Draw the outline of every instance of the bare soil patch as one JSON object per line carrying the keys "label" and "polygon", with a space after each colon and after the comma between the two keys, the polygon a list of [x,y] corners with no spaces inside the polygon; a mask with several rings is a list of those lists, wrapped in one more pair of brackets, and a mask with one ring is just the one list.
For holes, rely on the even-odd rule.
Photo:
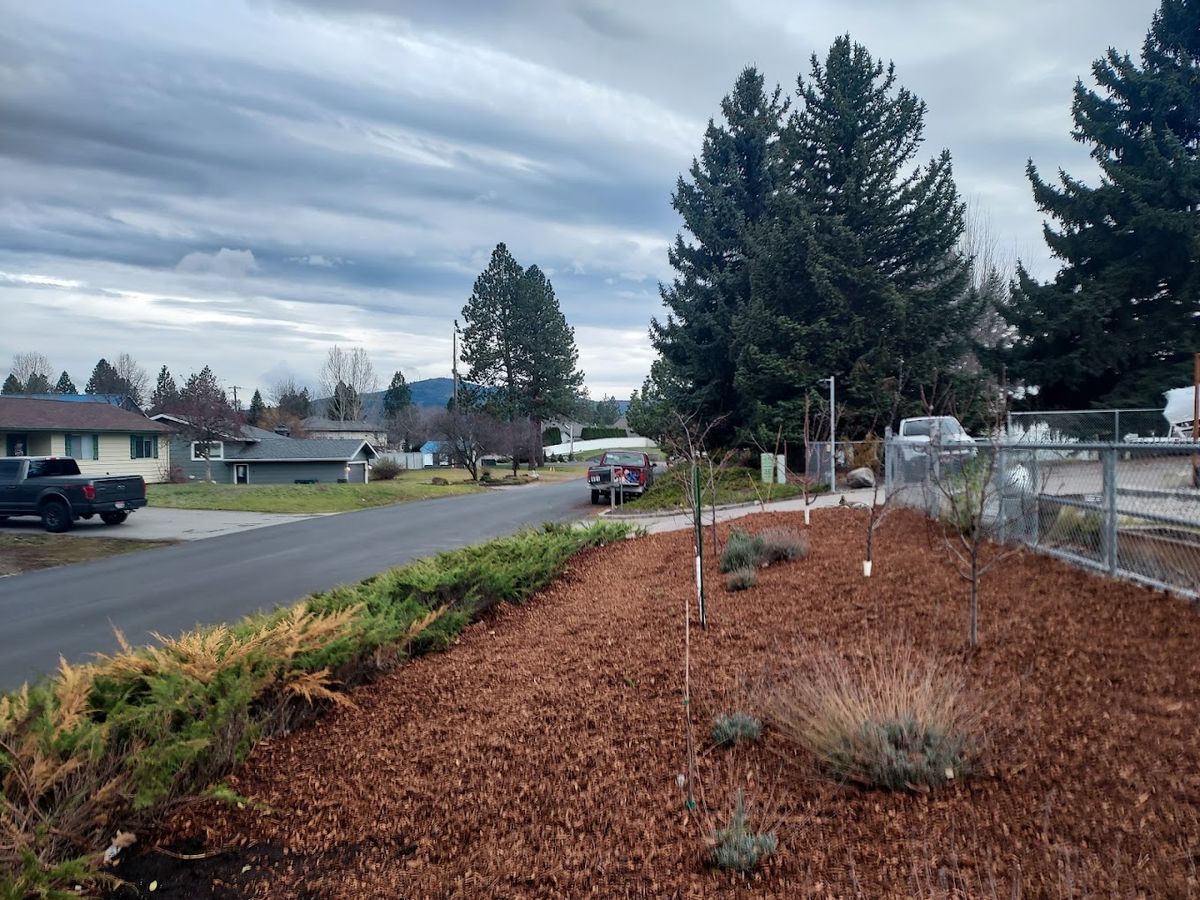
{"label": "bare soil patch", "polygon": [[170,545],[172,541],[142,541],[112,538],[93,538],[81,539],[70,536],[54,534],[0,534],[0,577],[51,567],[93,560],[115,555]]}
{"label": "bare soil patch", "polygon": [[[1197,738],[1200,619],[1192,605],[1136,586],[1110,582],[1036,555],[1020,555],[987,575],[981,598],[981,649],[967,655],[965,586],[943,560],[919,516],[897,513],[877,533],[873,578],[862,578],[863,512],[832,510],[814,514],[810,557],[765,569],[752,589],[728,594],[710,565],[710,628],[692,630],[695,723],[702,750],[712,717],[809,640],[856,654],[868,639],[903,633],[924,650],[959,657],[989,705],[984,724],[988,756],[982,773],[924,794],[867,791],[830,782],[768,727],[758,745],[706,752],[699,765],[705,799],[714,811],[739,785],[772,807],[781,849],[763,868],[745,877],[706,867],[702,829],[685,810],[676,778],[685,765],[681,696],[684,605],[691,599],[691,533],[658,534],[579,556],[563,579],[529,603],[471,627],[449,652],[423,657],[353,695],[358,709],[339,709],[295,733],[259,744],[231,786],[263,807],[201,804],[181,809],[158,840],[168,846],[226,851],[201,865],[145,853],[126,862],[122,875],[144,888],[154,878],[163,896],[397,897],[650,896],[1185,896],[1200,889],[1200,742]],[[802,526],[801,515],[771,514],[738,521],[739,527]]]}

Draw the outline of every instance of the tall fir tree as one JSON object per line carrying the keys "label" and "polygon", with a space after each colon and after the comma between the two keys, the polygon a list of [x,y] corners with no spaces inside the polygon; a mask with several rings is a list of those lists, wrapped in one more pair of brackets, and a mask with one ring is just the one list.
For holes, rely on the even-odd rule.
{"label": "tall fir tree", "polygon": [[14,374],[10,373],[5,380],[0,390],[0,394],[8,395],[15,394],[20,394],[24,392],[24,386],[17,378]]}
{"label": "tall fir tree", "polygon": [[462,311],[464,322],[462,354],[469,367],[467,379],[486,391],[486,409],[504,422],[523,421],[530,437],[524,446],[540,450],[541,421],[550,416],[571,411],[584,378],[577,368],[578,355],[573,332],[562,313],[550,281],[535,264],[524,270],[501,242],[494,250],[488,266],[476,281],[471,295]]}
{"label": "tall fir tree", "polygon": [[253,394],[249,405],[246,417],[248,424],[254,426],[258,426],[266,410],[266,406],[260,390],[256,389]]}
{"label": "tall fir tree", "polygon": [[462,358],[468,366],[467,381],[493,389],[489,394],[488,402],[497,415],[507,420],[519,414],[519,381],[521,373],[521,328],[523,323],[517,314],[522,301],[521,288],[523,269],[512,256],[503,242],[494,248],[488,265],[475,281],[472,292],[462,311],[464,326],[462,340]]}
{"label": "tall fir tree", "polygon": [[52,392],[52,387],[48,375],[40,372],[35,372],[31,374],[24,387],[25,393],[32,394],[46,394]]}
{"label": "tall fir tree", "polygon": [[85,393],[93,395],[123,395],[128,394],[128,385],[121,377],[113,366],[106,359],[101,358],[97,363],[85,388]]}
{"label": "tall fir tree", "polygon": [[61,374],[54,388],[54,393],[61,394],[77,394],[77,388],[65,369]]}
{"label": "tall fir tree", "polygon": [[180,392],[174,379],[165,363],[158,373],[154,390],[151,396],[151,407],[158,412],[171,412],[178,407],[180,400]]}
{"label": "tall fir tree", "polygon": [[1163,390],[1190,383],[1192,354],[1200,345],[1200,0],[1164,0],[1153,19],[1138,63],[1112,49],[1092,66],[1098,92],[1076,82],[1073,105],[1074,139],[1088,144],[1101,172],[1098,186],[1090,186],[1061,171],[1059,187],[1043,181],[1031,159],[1027,168],[1037,206],[1056,222],[1044,226],[1044,240],[1064,265],[1051,283],[1040,284],[1021,266],[1013,298],[1003,314],[1019,333],[1007,357],[1010,375],[1038,389],[1030,404],[1042,408],[1161,406]]}
{"label": "tall fir tree", "polygon": [[780,140],[789,175],[753,235],[750,263],[751,302],[736,319],[737,387],[761,438],[775,437],[780,426],[788,436],[800,437],[804,397],[820,377],[837,376],[846,432],[880,431],[894,412],[916,408],[919,389],[958,375],[980,305],[969,287],[969,262],[955,250],[963,229],[963,214],[947,150],[922,165],[916,161],[923,139],[925,103],[897,83],[894,67],[874,60],[865,48],[845,36],[836,39],[823,64],[813,55],[810,78],[798,78],[798,104]]}
{"label": "tall fir tree", "polygon": [[684,392],[673,402],[709,423],[723,417],[719,435],[729,437],[744,423],[744,406],[735,385],[736,359],[733,338],[733,322],[750,300],[749,260],[750,232],[768,213],[771,200],[782,176],[779,137],[788,106],[779,87],[767,91],[762,74],[750,66],[738,76],[732,92],[721,101],[722,124],[709,120],[699,157],[693,161],[687,179],[680,175],[671,201],[688,234],[678,234],[668,257],[677,274],[670,285],[661,287],[662,299],[669,311],[665,321],[652,320],[650,340],[671,372],[659,379],[661,385],[671,385]]}
{"label": "tall fir tree", "polygon": [[397,370],[394,374],[384,394],[383,401],[383,412],[385,420],[389,423],[395,423],[400,415],[412,404],[411,391],[402,372]]}

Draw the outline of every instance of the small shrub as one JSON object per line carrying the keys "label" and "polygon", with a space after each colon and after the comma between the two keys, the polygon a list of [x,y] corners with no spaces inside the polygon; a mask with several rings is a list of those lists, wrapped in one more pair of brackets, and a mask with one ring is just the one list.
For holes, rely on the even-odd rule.
{"label": "small shrub", "polygon": [[721,573],[729,573],[742,569],[753,569],[759,566],[764,543],[759,537],[753,536],[739,528],[734,528],[729,536],[721,557],[719,568]]}
{"label": "small shrub", "polygon": [[756,585],[758,576],[756,568],[748,567],[735,570],[726,574],[725,582],[727,591],[734,592],[745,590]]}
{"label": "small shrub", "polygon": [[753,742],[761,736],[761,724],[758,719],[742,711],[735,711],[731,713],[722,713],[714,720],[711,731],[711,737],[715,745],[725,747],[732,747],[741,742]]}
{"label": "small shrub", "polygon": [[448,486],[449,482],[445,477],[436,476],[431,479],[431,485],[442,486]]}
{"label": "small shrub", "polygon": [[393,480],[400,475],[403,470],[395,460],[383,458],[376,461],[371,468],[371,480]]}
{"label": "small shrub", "polygon": [[939,785],[971,772],[980,711],[966,691],[962,674],[948,664],[918,652],[908,644],[872,646],[860,661],[851,661],[827,651],[810,655],[815,669],[809,674],[794,674],[782,680],[770,705],[770,715],[780,734],[813,754],[828,773],[863,786],[899,790]]}
{"label": "small shrub", "polygon": [[783,527],[773,527],[765,530],[758,535],[762,544],[761,561],[765,564],[804,558],[809,554],[809,536],[793,528]]}
{"label": "small shrub", "polygon": [[715,830],[711,837],[713,846],[711,858],[714,864],[721,868],[741,872],[749,872],[756,868],[760,862],[777,851],[779,842],[773,833],[757,833],[750,830],[744,792],[740,787],[736,795],[734,810],[727,826]]}

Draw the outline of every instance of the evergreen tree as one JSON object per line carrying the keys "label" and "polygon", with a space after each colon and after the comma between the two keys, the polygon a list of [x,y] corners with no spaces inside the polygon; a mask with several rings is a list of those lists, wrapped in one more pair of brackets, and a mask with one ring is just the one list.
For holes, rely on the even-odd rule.
{"label": "evergreen tree", "polygon": [[128,386],[113,367],[102,357],[97,363],[90,378],[85,387],[85,393],[92,395],[124,395],[128,393]]}
{"label": "evergreen tree", "polygon": [[311,415],[311,398],[308,388],[298,389],[294,384],[290,383],[279,391],[277,398],[277,407],[282,414],[299,419],[305,419]]}
{"label": "evergreen tree", "polygon": [[678,275],[660,291],[669,313],[665,322],[651,321],[651,341],[672,373],[663,382],[678,386],[685,394],[674,401],[707,422],[725,416],[721,433],[728,437],[743,423],[743,407],[735,382],[736,359],[733,338],[733,321],[749,302],[750,280],[748,268],[750,231],[768,213],[771,199],[782,177],[779,136],[788,105],[779,88],[767,92],[762,75],[750,66],[740,74],[731,93],[722,100],[723,124],[708,123],[699,159],[693,159],[689,180],[679,177],[672,202],[690,236],[678,235],[668,257]]}
{"label": "evergreen tree", "polygon": [[10,373],[5,380],[1,389],[0,394],[8,395],[11,394],[20,394],[24,392],[24,385],[17,379],[15,375]]}
{"label": "evergreen tree", "polygon": [[24,388],[24,392],[30,394],[45,394],[51,392],[51,384],[47,375],[40,372],[36,372],[31,374]]}
{"label": "evergreen tree", "polygon": [[151,408],[159,412],[171,412],[179,405],[180,393],[176,383],[167,366],[163,365],[158,374],[155,388],[151,397]]}
{"label": "evergreen tree", "polygon": [[524,271],[501,242],[494,250],[487,269],[478,277],[464,310],[463,359],[470,365],[467,380],[482,387],[489,412],[507,422],[528,418],[540,438],[540,420],[570,410],[584,377],[576,368],[578,357],[573,331],[563,316],[551,284],[536,265]]}
{"label": "evergreen tree", "polygon": [[563,315],[551,283],[538,266],[532,265],[522,274],[519,293],[520,304],[518,318],[522,322],[519,349],[519,416],[529,418],[534,434],[538,436],[530,445],[540,447],[541,422],[548,417],[568,411],[583,383],[583,374],[577,369],[578,355],[573,330]]}
{"label": "evergreen tree", "polygon": [[395,371],[383,398],[383,411],[386,422],[395,423],[398,418],[412,403],[411,393],[402,371]]}
{"label": "evergreen tree", "polygon": [[180,429],[185,439],[196,444],[196,451],[205,461],[206,480],[212,482],[211,457],[213,448],[227,438],[238,433],[238,417],[210,368],[206,365],[200,372],[191,374],[180,392],[177,411],[185,423]]}
{"label": "evergreen tree", "polygon": [[1031,159],[1027,168],[1037,206],[1057,223],[1044,227],[1045,242],[1064,265],[1051,283],[1038,284],[1023,267],[1005,316],[1019,334],[1007,358],[1010,375],[1039,388],[1033,403],[1042,408],[1077,408],[1091,406],[1160,406],[1163,390],[1190,383],[1192,354],[1200,343],[1200,0],[1162,0],[1143,45],[1140,64],[1112,49],[1092,66],[1098,92],[1077,81],[1073,101],[1074,138],[1089,145],[1102,174],[1095,188],[1060,172],[1060,187],[1043,181]]}
{"label": "evergreen tree", "polygon": [[258,426],[266,410],[266,406],[260,391],[256,389],[253,394],[250,402],[247,414],[247,421],[249,425]]}
{"label": "evergreen tree", "polygon": [[602,426],[612,426],[621,415],[619,406],[615,397],[605,395],[603,399],[597,402],[595,409],[594,418],[595,424]]}
{"label": "evergreen tree", "polygon": [[65,369],[61,374],[54,388],[54,393],[63,394],[77,394],[77,389],[71,378]]}
{"label": "evergreen tree", "polygon": [[734,324],[738,365],[735,382],[761,438],[774,437],[781,425],[786,436],[800,437],[804,396],[820,377],[838,375],[841,420],[849,431],[859,433],[885,425],[894,407],[913,409],[919,388],[953,376],[966,355],[979,304],[969,288],[969,262],[955,251],[963,228],[963,215],[947,150],[920,167],[915,160],[923,139],[924,103],[898,84],[893,66],[874,61],[866,49],[846,36],[836,39],[823,66],[814,55],[810,79],[798,78],[798,107],[789,119],[781,141],[789,175],[786,187],[773,198],[768,215],[754,228],[750,257],[751,302]]}
{"label": "evergreen tree", "polygon": [[342,381],[338,381],[334,387],[333,393],[327,402],[327,417],[336,421],[354,421],[358,419],[361,406],[358,394],[354,387]]}

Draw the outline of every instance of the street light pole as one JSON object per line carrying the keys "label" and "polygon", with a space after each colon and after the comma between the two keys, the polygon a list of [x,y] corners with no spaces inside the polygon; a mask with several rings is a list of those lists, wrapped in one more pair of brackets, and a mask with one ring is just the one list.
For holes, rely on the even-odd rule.
{"label": "street light pole", "polygon": [[836,475],[835,467],[836,463],[836,418],[835,395],[835,376],[831,375],[827,378],[820,379],[817,384],[829,383],[830,416],[830,433],[829,488],[830,492],[835,491]]}

